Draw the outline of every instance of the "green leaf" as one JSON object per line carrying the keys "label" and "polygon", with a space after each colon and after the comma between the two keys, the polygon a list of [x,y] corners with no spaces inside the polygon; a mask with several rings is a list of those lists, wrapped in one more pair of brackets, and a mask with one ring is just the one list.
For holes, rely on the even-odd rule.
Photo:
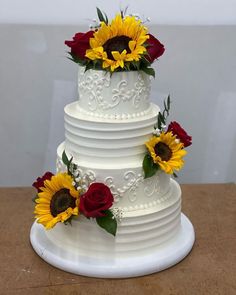
{"label": "green leaf", "polygon": [[173,173],[173,176],[176,178],[178,178],[178,175],[175,173]]}
{"label": "green leaf", "polygon": [[102,228],[106,230],[106,231],[114,236],[116,235],[117,227],[117,223],[116,219],[115,219],[113,214],[110,210],[106,210],[105,212],[106,216],[102,217],[97,217],[96,220],[97,224]]}
{"label": "green leaf", "polygon": [[164,101],[165,110],[167,115],[164,117],[167,118],[168,114],[169,116],[170,106],[170,95],[168,95],[166,102]]}
{"label": "green leaf", "polygon": [[127,12],[128,8],[128,6],[126,6],[123,11],[123,9],[120,9],[120,11],[122,19],[124,18]]}
{"label": "green leaf", "polygon": [[72,220],[74,217],[72,214],[65,222],[64,220],[64,225],[66,225],[70,224],[72,227]]}
{"label": "green leaf", "polygon": [[85,68],[85,72],[91,69],[94,69],[94,64],[92,63],[88,63]]}
{"label": "green leaf", "polygon": [[70,57],[67,57],[68,59],[76,63],[79,63],[77,62],[72,58]]}
{"label": "green leaf", "polygon": [[145,179],[150,177],[154,175],[155,175],[155,174],[159,168],[159,166],[153,162],[153,161],[152,157],[148,154],[146,154],[144,158],[143,163],[144,177]]}
{"label": "green leaf", "polygon": [[134,66],[137,70],[140,70],[140,62],[138,61],[134,61],[132,62]]}
{"label": "green leaf", "polygon": [[62,160],[65,165],[67,168],[68,173],[69,175],[73,175],[72,171],[70,171],[71,165],[73,158],[72,156],[70,159],[70,161],[68,158],[64,149],[62,156]]}
{"label": "green leaf", "polygon": [[167,105],[164,99],[164,108],[167,112],[168,110]]}
{"label": "green leaf", "polygon": [[97,6],[97,14],[100,21],[105,23],[108,24],[108,19],[105,13],[105,17],[104,17],[102,12]]}
{"label": "green leaf", "polygon": [[145,73],[154,77],[155,77],[155,72],[153,68],[149,67],[142,67],[141,70],[145,72]]}
{"label": "green leaf", "polygon": [[170,106],[171,101],[170,100],[170,96],[169,94],[165,102],[165,99],[164,101],[164,109],[162,113],[160,111],[158,114],[157,123],[158,129],[162,130],[162,124],[165,125],[166,125],[166,121],[168,116],[169,116]]}
{"label": "green leaf", "polygon": [[141,67],[146,67],[146,68],[150,66],[151,64],[148,59],[144,56],[142,56],[141,61]]}
{"label": "green leaf", "polygon": [[97,14],[100,21],[104,21],[103,15],[100,9],[98,7],[96,8],[97,10]]}
{"label": "green leaf", "polygon": [[161,126],[163,123],[165,126],[166,122],[165,117],[163,114],[162,115],[160,111],[158,114],[158,122],[160,122],[160,129],[159,127],[160,131],[162,129]]}
{"label": "green leaf", "polygon": [[130,63],[127,63],[125,66],[125,67],[129,72],[130,70]]}
{"label": "green leaf", "polygon": [[164,124],[165,124],[165,119],[163,114],[159,112],[159,114],[158,114],[160,117],[161,122]]}
{"label": "green leaf", "polygon": [[32,199],[33,202],[36,203],[36,200],[38,197],[37,193]]}
{"label": "green leaf", "polygon": [[[73,158],[74,157],[71,157],[67,165],[67,168],[68,174],[72,176],[73,174],[73,167],[70,166],[73,166],[71,165]],[[72,172],[71,169],[71,168],[72,168]]]}
{"label": "green leaf", "polygon": [[77,56],[74,54],[70,52],[67,53],[72,57],[68,57],[68,59],[72,60],[73,62],[78,63],[82,66],[85,66],[87,62],[87,59],[82,59]]}
{"label": "green leaf", "polygon": [[167,105],[169,111],[170,109],[170,95],[168,95],[167,100]]}
{"label": "green leaf", "polygon": [[68,166],[69,160],[66,154],[65,150],[64,149],[62,156],[62,160],[65,165]]}
{"label": "green leaf", "polygon": [[106,14],[107,13],[104,13],[105,19],[105,23],[108,24],[108,18]]}
{"label": "green leaf", "polygon": [[158,115],[157,120],[158,118],[157,123],[158,129],[161,130],[162,128],[162,115],[159,111]]}

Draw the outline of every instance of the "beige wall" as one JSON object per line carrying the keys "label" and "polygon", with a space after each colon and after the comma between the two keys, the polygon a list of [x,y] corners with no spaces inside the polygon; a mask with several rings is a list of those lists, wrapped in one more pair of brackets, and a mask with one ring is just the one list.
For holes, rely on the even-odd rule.
{"label": "beige wall", "polygon": [[[64,105],[76,99],[77,95],[76,90],[77,66],[65,58],[67,49],[63,44],[65,39],[69,39],[77,31],[86,30],[86,27],[65,26],[18,25],[0,25],[1,44],[0,49],[0,158],[0,186],[30,185],[36,177],[46,170],[55,170],[56,147],[64,139],[63,112]],[[155,26],[150,29],[152,33],[157,34],[166,47],[166,54],[155,64],[156,76],[152,90],[152,100],[162,106],[162,101],[170,92],[172,99],[172,119],[179,121],[193,135],[193,146],[189,148],[189,154],[186,158],[185,168],[179,173],[179,181],[186,183],[209,182],[236,182],[236,114],[236,26]]]}

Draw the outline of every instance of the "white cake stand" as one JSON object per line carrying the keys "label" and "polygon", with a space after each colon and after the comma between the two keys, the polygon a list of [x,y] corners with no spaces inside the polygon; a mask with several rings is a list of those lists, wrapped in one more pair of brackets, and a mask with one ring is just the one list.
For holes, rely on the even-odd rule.
{"label": "white cake stand", "polygon": [[182,260],[191,251],[195,238],[194,229],[189,219],[182,213],[181,216],[181,227],[178,233],[175,237],[164,244],[158,247],[148,255],[126,258],[122,258],[115,257],[112,259],[104,260],[93,258],[76,253],[76,254],[69,252],[65,249],[60,248],[49,240],[46,235],[43,226],[35,222],[31,228],[30,239],[32,245],[37,254],[48,263],[62,270],[81,275],[100,278],[124,278],[141,276],[157,272],[173,266]]}

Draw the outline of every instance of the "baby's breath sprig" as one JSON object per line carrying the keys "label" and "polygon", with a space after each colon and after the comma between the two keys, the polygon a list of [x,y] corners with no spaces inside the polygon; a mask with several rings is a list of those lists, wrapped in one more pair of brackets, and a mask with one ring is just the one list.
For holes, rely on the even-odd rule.
{"label": "baby's breath sprig", "polygon": [[94,31],[98,29],[100,27],[100,23],[97,19],[94,19],[90,20],[91,22],[89,26],[90,31],[91,30],[95,30]]}
{"label": "baby's breath sprig", "polygon": [[120,209],[115,207],[110,209],[112,211],[113,215],[113,219],[115,219],[118,221],[116,222],[121,222],[123,217],[123,211]]}

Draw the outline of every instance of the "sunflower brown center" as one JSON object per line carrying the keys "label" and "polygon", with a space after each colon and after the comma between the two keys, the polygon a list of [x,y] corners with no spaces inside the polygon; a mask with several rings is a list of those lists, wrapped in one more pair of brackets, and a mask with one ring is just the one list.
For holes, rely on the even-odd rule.
{"label": "sunflower brown center", "polygon": [[56,217],[59,213],[63,212],[70,207],[73,208],[75,208],[76,204],[75,202],[75,198],[70,195],[69,190],[64,188],[56,192],[53,196],[51,200],[50,207],[50,211],[53,217]]}
{"label": "sunflower brown center", "polygon": [[160,157],[162,159],[160,160],[166,161],[170,160],[171,156],[172,156],[172,152],[168,145],[164,144],[166,143],[160,142],[156,144],[154,148],[156,155]]}
{"label": "sunflower brown center", "polygon": [[133,40],[127,36],[121,35],[123,36],[117,36],[110,39],[106,41],[103,45],[104,51],[106,51],[109,59],[114,60],[112,53],[112,51],[117,51],[122,54],[123,50],[126,50],[128,54],[129,53],[131,52],[129,46],[129,41]]}

